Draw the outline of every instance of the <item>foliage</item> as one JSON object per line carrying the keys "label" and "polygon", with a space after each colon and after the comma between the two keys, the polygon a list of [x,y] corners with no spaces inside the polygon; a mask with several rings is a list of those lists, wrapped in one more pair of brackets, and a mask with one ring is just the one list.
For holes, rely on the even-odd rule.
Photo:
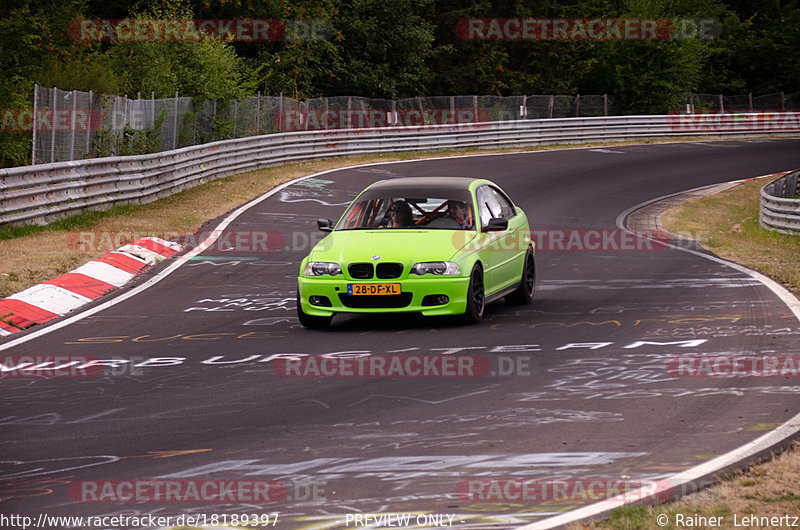
{"label": "foliage", "polygon": [[[496,2],[483,0],[202,0],[0,0],[0,109],[31,109],[34,83],[64,90],[92,90],[98,94],[155,95],[158,99],[189,95],[198,101],[217,100],[221,106],[258,92],[301,99],[342,95],[397,99],[420,96],[459,95],[609,94],[625,113],[662,113],[681,108],[689,93],[732,94],[800,93],[800,7],[796,0],[772,0],[762,4],[743,0],[574,0],[568,3],[551,0]],[[717,21],[721,32],[713,39],[673,39],[649,41],[548,41],[466,40],[456,31],[459,21],[477,17],[589,18],[648,17],[676,21],[703,18]],[[199,42],[83,41],[70,32],[70,22],[84,18],[95,19],[256,19],[285,21],[288,32],[282,40],[231,42],[208,38]],[[229,137],[233,131],[227,114],[211,123],[212,117],[198,111],[182,121],[179,128],[180,144]],[[0,166],[29,164],[31,131],[0,130]],[[133,151],[148,151],[149,143],[143,135],[129,131],[122,143]],[[93,151],[104,152],[119,148],[108,131],[102,132]],[[296,38],[293,29],[316,28],[316,38]],[[209,138],[200,138],[199,130],[210,130]]]}
{"label": "foliage", "polygon": [[[231,44],[215,38],[206,38],[196,42],[146,41],[133,40],[117,42],[105,53],[113,69],[118,73],[121,92],[130,94],[154,92],[157,98],[173,97],[177,90],[179,95],[206,99],[220,99],[227,100],[241,98],[252,92],[256,84]],[[188,0],[166,0],[152,3],[148,9],[130,14],[131,18],[154,20],[194,19]]]}
{"label": "foliage", "polygon": [[161,141],[161,129],[166,117],[166,112],[162,111],[156,120],[153,127],[148,129],[137,129],[125,124],[120,135],[108,126],[97,130],[92,142],[91,152],[85,155],[92,158],[104,157],[116,155],[123,156],[154,153],[158,151]]}

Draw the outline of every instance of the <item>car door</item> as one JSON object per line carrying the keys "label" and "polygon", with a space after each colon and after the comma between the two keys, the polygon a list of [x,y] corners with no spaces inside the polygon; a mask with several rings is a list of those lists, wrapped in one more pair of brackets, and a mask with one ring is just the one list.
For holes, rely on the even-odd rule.
{"label": "car door", "polygon": [[524,255],[527,248],[527,240],[525,230],[527,223],[524,215],[517,211],[510,200],[502,191],[495,187],[488,186],[494,196],[500,208],[500,216],[508,221],[508,229],[498,233],[498,248],[499,261],[494,280],[500,290],[513,285],[520,281],[524,260]]}
{"label": "car door", "polygon": [[484,185],[477,188],[476,193],[476,198],[481,230],[480,237],[481,258],[484,264],[485,291],[488,296],[509,285],[509,269],[513,267],[513,253],[508,250],[509,246],[513,247],[513,230],[508,230],[485,232],[491,218],[507,218],[514,215],[513,208],[508,200],[504,199],[505,205],[498,198],[498,193],[492,186]]}

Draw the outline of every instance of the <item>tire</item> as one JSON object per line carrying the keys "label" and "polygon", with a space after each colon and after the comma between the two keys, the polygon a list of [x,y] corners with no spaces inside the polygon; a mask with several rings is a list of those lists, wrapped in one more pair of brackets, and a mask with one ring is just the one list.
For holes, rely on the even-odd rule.
{"label": "tire", "polygon": [[531,303],[535,293],[536,280],[535,267],[535,260],[532,248],[529,246],[526,252],[520,284],[517,290],[505,296],[506,302],[511,305],[527,305]]}
{"label": "tire", "polygon": [[475,264],[472,270],[469,285],[467,292],[467,304],[465,312],[462,316],[462,321],[467,324],[474,324],[481,321],[484,313],[485,303],[485,295],[483,275],[483,271],[479,264]]}
{"label": "tire", "polygon": [[324,329],[328,327],[332,320],[332,316],[323,317],[306,314],[302,309],[300,301],[299,291],[298,290],[296,301],[297,313],[300,323],[305,327],[311,329]]}

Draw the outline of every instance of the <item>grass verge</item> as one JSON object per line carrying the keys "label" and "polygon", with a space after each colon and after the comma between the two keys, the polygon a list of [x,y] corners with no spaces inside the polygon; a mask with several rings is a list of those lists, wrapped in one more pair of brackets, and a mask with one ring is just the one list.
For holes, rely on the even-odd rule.
{"label": "grass verge", "polygon": [[765,177],[746,181],[739,185],[714,195],[692,200],[670,210],[661,217],[664,230],[694,238],[705,247],[721,257],[741,264],[758,271],[781,283],[800,296],[800,235],[790,235],[764,229],[758,223],[760,189],[775,177]]}

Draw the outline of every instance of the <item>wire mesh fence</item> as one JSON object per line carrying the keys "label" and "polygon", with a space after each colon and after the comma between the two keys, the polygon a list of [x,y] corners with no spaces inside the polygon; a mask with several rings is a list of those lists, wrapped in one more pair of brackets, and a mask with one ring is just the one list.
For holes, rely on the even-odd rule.
{"label": "wire mesh fence", "polygon": [[[280,132],[316,130],[457,124],[496,121],[623,115],[620,107],[610,95],[440,96],[391,100],[346,96],[300,100],[290,98],[259,95],[236,101],[204,100],[176,96],[166,99],[121,97],[35,86],[33,107],[32,164],[109,156],[152,153],[215,141]],[[694,94],[687,97],[686,112],[780,111],[797,108],[798,94],[783,94],[726,96],[705,94]]]}

